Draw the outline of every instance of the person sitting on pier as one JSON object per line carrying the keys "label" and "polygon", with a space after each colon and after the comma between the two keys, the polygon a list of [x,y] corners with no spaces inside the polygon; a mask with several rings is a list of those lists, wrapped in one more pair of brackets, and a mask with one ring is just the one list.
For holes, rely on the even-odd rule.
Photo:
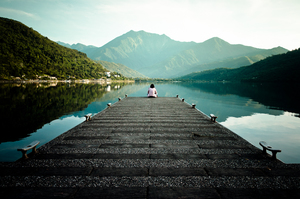
{"label": "person sitting on pier", "polygon": [[153,83],[152,85],[151,83],[150,88],[148,88],[148,92],[147,96],[149,97],[153,97],[154,98],[158,97],[156,88],[155,87]]}

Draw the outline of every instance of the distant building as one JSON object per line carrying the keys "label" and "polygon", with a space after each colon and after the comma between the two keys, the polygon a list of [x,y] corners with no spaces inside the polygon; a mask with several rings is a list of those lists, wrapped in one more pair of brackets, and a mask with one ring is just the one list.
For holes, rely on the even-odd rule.
{"label": "distant building", "polygon": [[105,72],[105,74],[108,78],[112,76],[111,75],[110,72]]}
{"label": "distant building", "polygon": [[53,80],[57,80],[57,77],[52,77],[47,75],[41,76],[36,75],[37,78],[40,79],[46,79]]}
{"label": "distant building", "polygon": [[111,91],[111,86],[109,85],[104,89],[109,92]]}
{"label": "distant building", "polygon": [[57,77],[53,77],[49,76],[49,79],[52,80],[57,80]]}

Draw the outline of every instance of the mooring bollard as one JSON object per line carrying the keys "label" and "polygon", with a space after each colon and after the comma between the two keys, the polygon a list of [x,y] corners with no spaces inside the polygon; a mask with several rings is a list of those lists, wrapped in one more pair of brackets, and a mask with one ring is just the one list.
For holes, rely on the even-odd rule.
{"label": "mooring bollard", "polygon": [[85,114],[86,120],[87,121],[91,120],[91,118],[92,114],[90,113],[86,115]]}
{"label": "mooring bollard", "polygon": [[177,93],[176,97],[178,98],[179,96]]}
{"label": "mooring bollard", "polygon": [[109,103],[107,105],[109,109],[111,107],[111,103]]}
{"label": "mooring bollard", "polygon": [[195,108],[196,104],[192,104],[192,108]]}
{"label": "mooring bollard", "polygon": [[280,152],[281,152],[281,150],[272,148],[272,146],[271,146],[264,141],[260,141],[259,143],[263,148],[263,152],[264,154],[268,153],[265,151],[267,150],[272,152],[272,159],[277,159],[276,156],[277,153]]}
{"label": "mooring bollard", "polygon": [[182,98],[182,102],[184,102],[184,98]]}
{"label": "mooring bollard", "polygon": [[118,100],[121,101],[121,98],[119,96]]}
{"label": "mooring bollard", "polygon": [[36,146],[41,142],[37,141],[35,141],[31,143],[25,147],[20,149],[17,149],[17,151],[21,151],[23,156],[21,157],[24,159],[28,159],[28,158],[27,154],[26,154],[28,150],[32,149],[32,153],[35,154],[37,153]]}
{"label": "mooring bollard", "polygon": [[129,96],[127,95],[129,94],[125,94],[125,97]]}
{"label": "mooring bollard", "polygon": [[214,114],[210,114],[211,120],[212,122],[216,122],[217,115],[216,117]]}

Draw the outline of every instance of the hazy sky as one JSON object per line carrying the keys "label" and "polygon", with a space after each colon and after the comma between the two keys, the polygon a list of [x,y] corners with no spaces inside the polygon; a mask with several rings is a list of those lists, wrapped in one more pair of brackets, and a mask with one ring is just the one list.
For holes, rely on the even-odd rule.
{"label": "hazy sky", "polygon": [[240,44],[252,46],[260,48],[270,48],[281,46],[290,50],[296,49],[300,48],[300,0],[0,0],[0,16],[17,20],[34,29],[43,35],[54,41],[62,41],[70,44],[81,43],[88,45],[102,46],[113,39],[131,30],[137,31],[142,30],[152,33],[164,34],[177,41],[187,41],[202,42],[213,37],[218,37],[232,44]]}

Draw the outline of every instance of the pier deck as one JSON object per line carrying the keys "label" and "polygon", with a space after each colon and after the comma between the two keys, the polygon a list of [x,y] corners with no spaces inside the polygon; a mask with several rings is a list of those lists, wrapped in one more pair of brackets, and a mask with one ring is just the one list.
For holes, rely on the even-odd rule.
{"label": "pier deck", "polygon": [[300,168],[298,164],[292,165],[285,164],[278,160],[272,160],[269,155],[263,155],[262,151],[216,122],[212,122],[209,117],[177,98],[149,98],[127,97],[92,117],[91,121],[84,122],[39,148],[37,154],[27,160],[0,164],[0,188],[1,198],[146,198],[260,198],[300,198]]}

